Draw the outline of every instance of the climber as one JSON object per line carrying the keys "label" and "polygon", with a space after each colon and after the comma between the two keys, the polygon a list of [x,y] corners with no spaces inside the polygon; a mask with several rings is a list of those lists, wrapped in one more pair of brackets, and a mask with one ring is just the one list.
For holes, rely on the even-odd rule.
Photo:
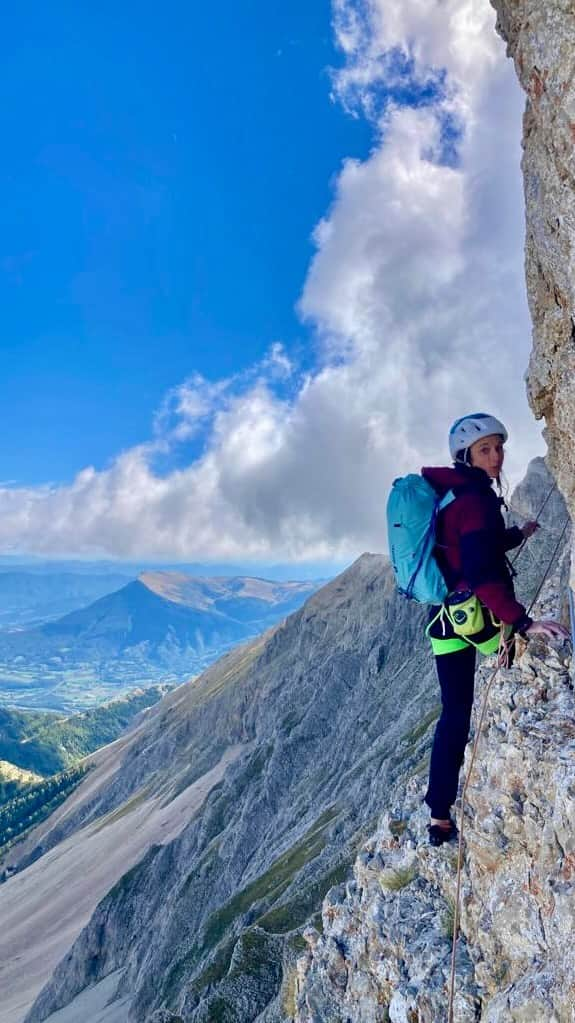
{"label": "climber", "polygon": [[[504,458],[504,444],[508,438],[506,427],[493,416],[477,413],[458,419],[451,428],[448,440],[454,468],[422,468],[422,474],[440,496],[452,489],[457,498],[439,514],[434,553],[448,586],[449,595],[441,606],[432,607],[426,632],[431,641],[441,691],[442,709],[433,740],[428,787],[425,800],[431,811],[429,834],[431,845],[439,845],[456,837],[457,830],[449,811],[456,798],[459,774],[469,733],[473,696],[476,650],[488,655],[499,650],[502,628],[509,639],[508,652],[512,658],[513,635],[568,638],[568,631],[553,620],[533,621],[514,595],[512,575],[505,553],[533,535],[539,524],[531,520],[522,527],[506,528],[501,512],[504,501],[500,476]],[[499,497],[492,486],[493,480],[497,483]]]}

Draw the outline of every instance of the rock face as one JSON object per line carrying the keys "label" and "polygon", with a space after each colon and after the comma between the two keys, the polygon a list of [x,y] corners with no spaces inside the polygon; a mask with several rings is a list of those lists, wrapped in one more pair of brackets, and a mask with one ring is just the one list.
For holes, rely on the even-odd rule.
{"label": "rock face", "polygon": [[[536,416],[545,418],[551,468],[559,483],[573,517],[575,513],[575,8],[571,0],[490,0],[498,13],[497,29],[505,40],[527,98],[524,126],[524,152],[523,163],[526,209],[526,269],[528,294],[533,324],[533,347],[527,379],[530,403]],[[572,571],[572,585],[575,589],[575,578]]]}
{"label": "rock face", "polygon": [[[501,672],[491,690],[476,763],[466,802],[461,931],[457,948],[454,1020],[459,1023],[481,1020],[490,1023],[572,1023],[575,1006],[575,698],[568,657],[532,641],[514,668]],[[414,779],[395,789],[379,830],[361,849],[351,881],[332,890],[322,906],[323,935],[313,928],[307,930],[308,954],[299,960],[296,991],[297,1023],[322,1023],[328,1019],[345,1023],[437,1023],[447,1017],[458,845],[432,849],[427,843],[420,781]],[[538,614],[555,614],[568,559],[567,548],[539,597]],[[487,662],[481,670],[475,705],[476,720],[494,664]],[[469,746],[464,771],[469,770]]]}

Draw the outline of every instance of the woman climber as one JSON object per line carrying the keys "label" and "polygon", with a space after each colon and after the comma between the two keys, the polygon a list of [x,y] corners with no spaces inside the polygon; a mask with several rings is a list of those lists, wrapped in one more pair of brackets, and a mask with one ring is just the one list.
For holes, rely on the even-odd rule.
{"label": "woman climber", "polygon": [[[469,733],[473,696],[476,650],[488,654],[498,651],[503,627],[508,636],[541,634],[549,638],[569,636],[563,626],[552,620],[533,621],[514,595],[512,575],[505,553],[532,535],[539,526],[532,520],[521,527],[506,528],[501,512],[502,504],[500,475],[504,459],[504,444],[508,438],[506,427],[493,416],[477,413],[458,419],[451,428],[449,436],[450,453],[454,461],[453,468],[422,468],[422,475],[441,496],[451,489],[457,498],[440,513],[436,529],[435,557],[444,576],[450,594],[442,606],[433,606],[427,630],[435,657],[443,707],[433,740],[428,787],[425,800],[431,811],[429,833],[431,845],[439,845],[454,838],[458,832],[449,811],[456,799],[459,774]],[[499,497],[492,486],[494,479],[498,484]]]}

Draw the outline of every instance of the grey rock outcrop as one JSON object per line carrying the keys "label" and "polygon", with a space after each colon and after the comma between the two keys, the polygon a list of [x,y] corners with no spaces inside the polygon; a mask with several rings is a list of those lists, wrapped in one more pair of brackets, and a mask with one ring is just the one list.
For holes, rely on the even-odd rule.
{"label": "grey rock outcrop", "polygon": [[529,400],[537,418],[545,417],[551,468],[559,483],[573,518],[575,511],[575,9],[571,0],[490,0],[498,15],[497,26],[513,59],[519,80],[527,95],[523,137],[523,166],[526,208],[526,271],[528,294],[533,326],[533,346],[527,378]]}
{"label": "grey rock outcrop", "polygon": [[[575,1006],[575,700],[567,655],[532,642],[513,668],[501,672],[492,690],[465,808],[465,853],[462,878],[461,927],[457,949],[454,1019],[458,1023],[480,1020],[490,1023],[572,1023]],[[446,1018],[450,970],[458,846],[428,847],[419,781],[414,778],[403,791],[398,786],[378,831],[362,848],[354,866],[353,880],[330,891],[323,905],[322,932],[307,930],[308,953],[298,961],[296,1021],[303,1023],[337,1020],[356,1023],[435,1023]],[[539,614],[557,613],[557,597],[569,554],[566,549],[540,595]],[[480,671],[475,713],[477,719],[493,664],[488,662]],[[463,770],[469,770],[470,747]]]}

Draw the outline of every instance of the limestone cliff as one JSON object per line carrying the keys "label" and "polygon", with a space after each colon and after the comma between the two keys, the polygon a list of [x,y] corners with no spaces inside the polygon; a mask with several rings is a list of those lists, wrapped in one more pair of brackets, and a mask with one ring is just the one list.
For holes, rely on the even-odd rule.
{"label": "limestone cliff", "polygon": [[498,30],[507,43],[508,53],[513,59],[519,80],[527,95],[523,138],[524,150],[523,165],[526,209],[526,270],[528,294],[533,324],[533,346],[527,380],[530,403],[536,416],[545,418],[551,468],[559,483],[573,517],[575,510],[575,7],[572,0],[490,0],[498,13]]}
{"label": "limestone cliff", "polygon": [[[457,1023],[572,1023],[575,1006],[575,700],[566,651],[560,653],[533,640],[512,669],[501,672],[491,694],[465,810],[466,834],[454,1018]],[[360,851],[351,881],[330,891],[322,912],[322,933],[314,928],[307,929],[308,953],[297,964],[297,1023],[385,1023],[439,1023],[446,1020],[458,846],[429,847],[426,836],[427,813],[423,811],[421,778],[396,788],[379,829]],[[557,614],[568,554],[566,549],[539,599],[539,614]],[[476,700],[476,718],[493,664],[487,661],[481,670]]]}

